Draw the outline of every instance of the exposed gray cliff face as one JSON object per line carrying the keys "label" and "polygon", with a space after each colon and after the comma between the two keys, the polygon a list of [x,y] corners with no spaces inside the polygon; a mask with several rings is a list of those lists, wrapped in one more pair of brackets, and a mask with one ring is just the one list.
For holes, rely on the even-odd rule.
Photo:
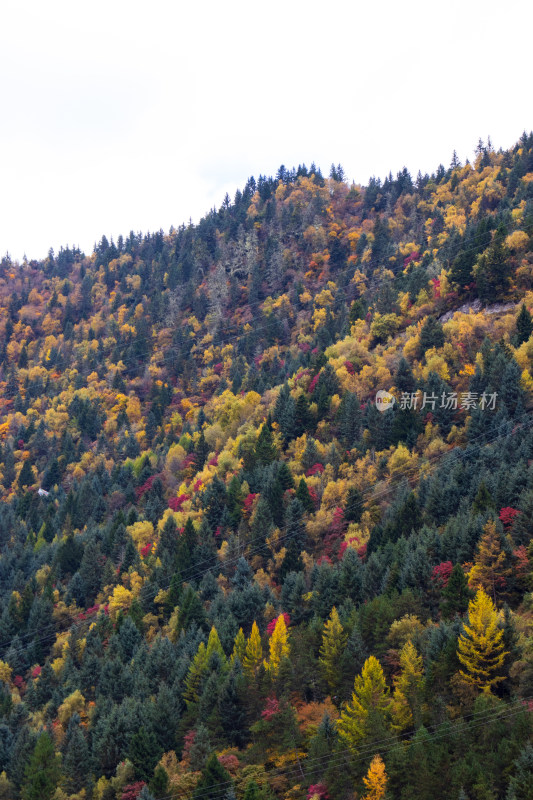
{"label": "exposed gray cliff face", "polygon": [[481,301],[478,299],[464,304],[457,309],[447,312],[438,319],[443,324],[451,319],[457,313],[462,313],[467,314],[471,312],[477,313],[482,312],[486,314],[496,314],[510,311],[516,308],[516,303],[511,303],[503,304],[501,303],[483,308]]}

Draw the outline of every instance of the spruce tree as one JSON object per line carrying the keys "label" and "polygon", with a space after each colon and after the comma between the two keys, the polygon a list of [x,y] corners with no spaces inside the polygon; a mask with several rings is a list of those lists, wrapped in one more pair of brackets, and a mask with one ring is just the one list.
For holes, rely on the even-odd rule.
{"label": "spruce tree", "polygon": [[214,752],[207,762],[203,770],[193,795],[193,800],[220,800],[222,791],[231,785],[231,779],[229,774],[220,763]]}
{"label": "spruce tree", "polygon": [[177,565],[182,575],[186,576],[187,572],[194,568],[195,558],[198,545],[198,540],[196,531],[193,523],[190,517],[188,517],[184,527],[184,532],[179,536],[178,541],[176,560]]}
{"label": "spruce tree", "polygon": [[258,501],[251,523],[251,534],[252,546],[254,550],[262,555],[266,555],[269,549],[265,547],[267,537],[271,534],[274,528],[274,523],[269,503],[262,494]]}
{"label": "spruce tree", "polygon": [[258,437],[255,450],[255,457],[258,464],[265,466],[273,462],[277,457],[277,450],[274,443],[272,431],[272,426],[269,417],[265,423],[263,424]]}
{"label": "spruce tree", "polygon": [[478,514],[484,514],[489,510],[494,508],[494,501],[488,489],[484,480],[482,480],[480,484],[473,503],[472,508],[473,513]]}
{"label": "spruce tree", "polygon": [[339,426],[339,436],[344,446],[348,449],[354,448],[360,438],[362,417],[359,399],[355,393],[347,392],[343,396],[337,414]]}
{"label": "spruce tree", "polygon": [[31,463],[30,459],[26,459],[24,463],[18,479],[18,485],[21,490],[25,487],[30,486],[34,483],[34,477],[33,472],[31,467]]}
{"label": "spruce tree", "polygon": [[86,605],[92,605],[97,594],[101,587],[101,559],[102,555],[98,546],[94,540],[90,540],[85,547],[79,571],[83,584]]}
{"label": "spruce tree", "polygon": [[317,463],[322,462],[314,438],[307,437],[305,449],[301,459],[302,466],[304,470],[308,470]]}
{"label": "spruce tree", "polygon": [[203,770],[207,763],[213,751],[211,744],[208,730],[204,724],[200,723],[196,727],[194,740],[189,752],[190,766],[193,771]]}
{"label": "spruce tree", "polygon": [[179,535],[177,529],[176,523],[173,516],[169,516],[162,529],[158,545],[157,554],[160,558],[166,553],[172,559],[175,557],[178,550],[178,539]]}
{"label": "spruce tree", "polygon": [[216,475],[209,484],[202,496],[202,503],[206,519],[212,532],[220,525],[223,513],[227,503],[227,495],[224,483]]}
{"label": "spruce tree", "polygon": [[310,494],[309,491],[306,480],[302,477],[299,484],[296,492],[295,497],[301,504],[306,513],[313,513],[315,510],[315,506]]}
{"label": "spruce tree", "polygon": [[236,531],[242,518],[242,511],[244,504],[244,499],[242,495],[241,483],[237,475],[234,475],[229,485],[227,495],[227,505],[229,513],[230,525]]}
{"label": "spruce tree", "polygon": [[442,590],[441,611],[444,618],[449,619],[458,614],[463,614],[467,611],[469,602],[474,597],[474,592],[469,588],[467,579],[461,564],[455,564],[451,572],[446,587]]}
{"label": "spruce tree", "polygon": [[24,779],[21,794],[23,800],[50,800],[54,794],[61,775],[59,756],[55,753],[53,741],[47,732],[43,732],[39,737],[32,755],[24,771]]}
{"label": "spruce tree", "polygon": [[444,342],[444,334],[442,326],[432,315],[427,317],[420,333],[419,342],[419,356],[423,357],[428,349],[433,348],[439,348],[443,346]]}
{"label": "spruce tree", "polygon": [[302,392],[297,398],[296,402],[294,428],[294,436],[298,437],[307,432],[311,424],[311,414],[309,408],[309,402],[306,395]]}
{"label": "spruce tree", "polygon": [[344,514],[345,519],[351,522],[360,522],[364,508],[364,502],[363,495],[357,487],[351,487],[348,492]]}
{"label": "spruce tree", "polygon": [[156,800],[163,800],[163,798],[167,797],[169,792],[169,778],[167,773],[163,766],[159,764],[154,771],[154,775],[149,784],[149,789],[155,799]]}
{"label": "spruce tree", "polygon": [[[8,771],[11,780],[17,789],[21,787],[25,780],[26,772],[29,768],[31,760],[37,741],[35,736],[28,726],[24,724],[24,715],[20,721],[19,728],[15,739],[10,749],[9,758],[9,767]],[[40,769],[39,758],[36,758],[36,769]],[[41,750],[46,748],[41,744]],[[16,636],[15,641],[20,641]],[[47,761],[44,757],[42,761]]]}
{"label": "spruce tree", "polygon": [[162,753],[155,736],[152,730],[147,730],[146,726],[141,726],[133,736],[130,743],[128,756],[135,768],[137,779],[147,781],[152,777],[155,767],[161,757]]}
{"label": "spruce tree", "polygon": [[194,589],[188,585],[182,595],[176,629],[177,634],[182,630],[186,630],[194,623],[204,630],[206,627],[206,615],[203,605]]}
{"label": "spruce tree", "polygon": [[7,489],[10,488],[15,478],[16,473],[15,468],[15,460],[12,448],[8,446],[6,446],[4,454],[4,464],[2,482],[3,486]]}
{"label": "spruce tree", "polygon": [[[176,735],[180,721],[180,714],[182,703],[181,698],[176,695],[167,684],[162,682],[153,707],[152,719],[153,723],[153,728],[158,744],[164,753],[176,748]],[[167,674],[167,668],[163,671]]]}
{"label": "spruce tree", "polygon": [[533,320],[531,314],[524,303],[522,303],[521,308],[516,321],[515,346],[518,347],[524,342],[528,341],[533,331]]}
{"label": "spruce tree", "polygon": [[286,515],[286,539],[290,540],[295,540],[299,548],[303,550],[306,540],[306,530],[303,518],[304,510],[302,505],[298,499],[294,497],[289,504]]}
{"label": "spruce tree", "polygon": [[288,544],[286,550],[283,560],[279,569],[279,579],[282,583],[285,580],[286,576],[293,572],[297,573],[302,571],[304,567],[301,555],[301,548],[298,544],[296,539],[291,539]]}
{"label": "spruce tree", "polygon": [[79,792],[86,784],[88,775],[89,751],[86,740],[80,728],[80,718],[78,714],[74,713],[69,722],[63,746],[64,757],[63,762],[63,770],[66,776],[65,787],[71,793]]}
{"label": "spruce tree", "polygon": [[205,464],[207,457],[209,453],[209,447],[205,439],[203,428],[201,431],[194,450],[197,471],[201,470]]}
{"label": "spruce tree", "polygon": [[343,697],[349,696],[349,693],[353,686],[354,676],[361,671],[368,656],[367,649],[365,645],[358,626],[354,625],[347,641],[344,651],[341,656],[340,661],[340,667],[343,676],[342,693]]}
{"label": "spruce tree", "polygon": [[151,792],[149,787],[144,785],[138,795],[137,800],[156,800],[156,796]]}
{"label": "spruce tree", "polygon": [[514,773],[510,779],[508,792],[506,796],[506,800],[530,800],[533,796],[533,746],[529,741],[520,753],[514,764]]}
{"label": "spruce tree", "polygon": [[239,666],[232,669],[219,695],[218,705],[222,729],[228,742],[242,749],[246,741],[247,719],[247,708],[243,677]]}

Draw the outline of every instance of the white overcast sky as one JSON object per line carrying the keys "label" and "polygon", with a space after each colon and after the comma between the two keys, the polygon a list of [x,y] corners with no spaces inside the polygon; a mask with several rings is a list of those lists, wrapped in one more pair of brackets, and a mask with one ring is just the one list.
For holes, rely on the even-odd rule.
{"label": "white overcast sky", "polygon": [[88,253],[100,237],[165,229],[199,218],[253,175],[274,174],[280,164],[317,163],[326,174],[332,161],[342,164],[348,178],[364,184],[372,174],[381,177],[407,166],[413,174],[434,171],[441,161],[448,166],[454,147],[462,161],[472,157],[477,138],[491,136],[494,146],[507,148],[533,127],[531,45],[533,9],[529,0],[440,2],[271,0],[267,3],[205,0],[201,2],[116,0],[64,1],[0,0],[0,254],[39,259],[61,245],[78,245]]}

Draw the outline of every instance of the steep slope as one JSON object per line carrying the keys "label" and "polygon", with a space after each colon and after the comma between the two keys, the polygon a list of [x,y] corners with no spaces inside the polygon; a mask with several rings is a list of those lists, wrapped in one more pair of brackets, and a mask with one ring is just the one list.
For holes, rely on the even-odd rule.
{"label": "steep slope", "polygon": [[[406,170],[365,187],[345,184],[340,165],[325,179],[314,166],[249,180],[244,190],[192,227],[100,243],[90,257],[69,248],[40,262],[0,264],[0,587],[0,796],[113,797],[163,797],[348,797],[387,780],[393,798],[526,796],[532,780],[530,692],[533,664],[530,543],[533,523],[533,439],[529,409],[533,366],[533,134],[505,153],[480,146],[475,162],[413,179]],[[389,392],[396,402],[383,413],[374,402],[378,392]]]}

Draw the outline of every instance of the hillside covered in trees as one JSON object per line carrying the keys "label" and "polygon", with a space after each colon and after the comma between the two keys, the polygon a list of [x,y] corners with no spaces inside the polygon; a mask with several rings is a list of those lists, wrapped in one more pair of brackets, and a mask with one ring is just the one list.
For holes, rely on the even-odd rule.
{"label": "hillside covered in trees", "polygon": [[[0,262],[0,800],[159,800],[184,797],[196,800],[434,800],[525,800],[533,798],[533,292],[533,133],[505,153],[479,142],[474,163],[453,163],[416,179],[406,171],[366,186],[347,185],[340,164],[326,178],[314,165],[258,177],[193,226],[99,242],[90,256],[69,247],[40,261]],[[383,412],[374,401],[379,390],[396,398]]]}

